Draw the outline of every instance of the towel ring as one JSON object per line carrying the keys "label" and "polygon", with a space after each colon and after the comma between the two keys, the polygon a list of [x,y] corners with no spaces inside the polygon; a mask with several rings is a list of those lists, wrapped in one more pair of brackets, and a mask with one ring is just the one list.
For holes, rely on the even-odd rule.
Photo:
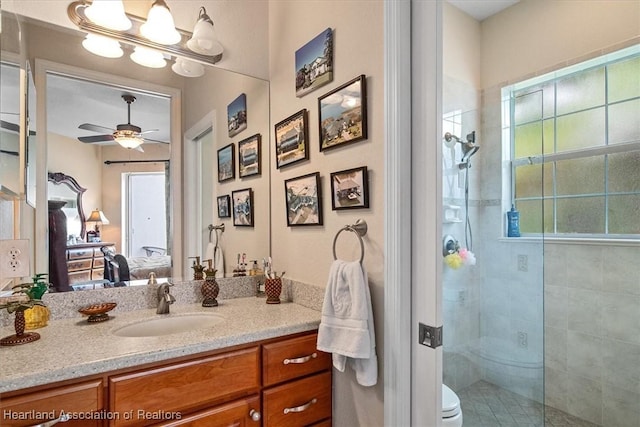
{"label": "towel ring", "polygon": [[350,231],[356,234],[359,240],[360,244],[361,252],[360,263],[362,264],[364,258],[365,250],[363,241],[362,236],[366,235],[368,228],[366,221],[358,219],[355,224],[345,226],[338,231],[335,236],[333,242],[333,256],[334,260],[337,260],[336,249],[336,243],[339,235],[344,231]]}
{"label": "towel ring", "polygon": [[214,230],[216,230],[216,239],[215,246],[219,245],[218,244],[218,235],[217,230],[221,230],[221,232],[224,232],[225,228],[225,224],[223,223],[217,226],[211,225],[213,224],[208,225],[209,235],[209,243],[212,243],[211,237],[213,229]]}

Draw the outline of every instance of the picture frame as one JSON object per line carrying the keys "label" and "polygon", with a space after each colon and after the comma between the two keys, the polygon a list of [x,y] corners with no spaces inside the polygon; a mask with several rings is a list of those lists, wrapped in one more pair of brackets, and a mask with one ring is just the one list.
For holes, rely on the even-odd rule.
{"label": "picture frame", "polygon": [[320,151],[338,147],[348,143],[360,141],[367,138],[367,112],[366,75],[361,75],[318,98]]}
{"label": "picture frame", "polygon": [[235,178],[235,155],[234,144],[232,143],[222,148],[217,151],[218,178],[218,182],[224,182]]}
{"label": "picture frame", "polygon": [[233,226],[241,226],[254,227],[254,213],[253,192],[251,188],[248,188],[239,190],[232,191],[232,202]]}
{"label": "picture frame", "polygon": [[330,173],[331,187],[332,210],[339,210],[365,208],[369,208],[368,177],[367,166],[354,168]]}
{"label": "picture frame", "polygon": [[230,204],[231,206],[230,199],[230,195],[224,195],[222,196],[218,196],[217,199],[218,218],[231,218]]}
{"label": "picture frame", "polygon": [[238,163],[239,177],[242,178],[257,175],[261,175],[261,134],[257,134],[238,142]]}
{"label": "picture frame", "polygon": [[275,125],[275,139],[276,161],[276,167],[281,168],[309,158],[308,139],[308,127],[307,110],[303,109],[288,117]]}
{"label": "picture frame", "polygon": [[295,76],[296,96],[301,97],[312,91],[333,81],[333,29],[327,28],[295,52]]}
{"label": "picture frame", "polygon": [[285,191],[286,210],[287,226],[298,226],[321,225],[323,224],[320,172],[315,172],[284,181]]}
{"label": "picture frame", "polygon": [[246,94],[243,93],[234,100],[227,106],[228,126],[228,133],[229,137],[233,137],[242,131],[247,128],[247,117]]}

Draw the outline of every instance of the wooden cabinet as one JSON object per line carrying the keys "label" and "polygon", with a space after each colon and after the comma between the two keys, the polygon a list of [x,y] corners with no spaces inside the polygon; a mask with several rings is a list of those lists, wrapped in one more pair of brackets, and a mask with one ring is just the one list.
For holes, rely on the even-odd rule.
{"label": "wooden cabinet", "polygon": [[61,425],[72,427],[81,427],[102,426],[102,420],[92,420],[92,414],[98,414],[104,409],[103,388],[103,380],[86,381],[64,386],[55,387],[7,398],[1,397],[0,402],[0,425],[9,427],[30,426],[59,418],[64,413],[72,415],[72,419]]}
{"label": "wooden cabinet", "polygon": [[64,426],[88,427],[153,426],[174,427],[263,426],[292,427],[312,425],[331,426],[332,397],[331,356],[315,349],[317,333],[305,333],[271,340],[150,364],[140,368],[128,368],[62,383],[36,387],[30,390],[13,392],[0,396],[0,425],[15,427],[38,424],[50,419],[9,419],[12,413],[17,418],[26,413],[51,414],[53,419],[63,411],[84,418],[68,421]]}
{"label": "wooden cabinet", "polygon": [[107,246],[115,251],[115,245],[112,243],[100,242],[98,243],[89,243],[67,246],[66,251],[66,256],[69,279],[69,284],[71,284],[93,280],[99,280],[104,278],[104,256],[101,250],[102,247]]}

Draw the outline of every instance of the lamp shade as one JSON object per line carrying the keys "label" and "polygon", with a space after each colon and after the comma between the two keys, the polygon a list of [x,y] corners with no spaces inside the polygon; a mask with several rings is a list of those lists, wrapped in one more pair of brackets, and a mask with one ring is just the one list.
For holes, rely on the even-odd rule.
{"label": "lamp shade", "polygon": [[109,225],[109,221],[106,217],[103,212],[97,209],[94,209],[86,220],[86,222],[93,222],[100,223],[105,225]]}
{"label": "lamp shade", "polygon": [[87,34],[85,40],[83,40],[82,44],[84,48],[93,54],[108,58],[118,58],[123,56],[123,51],[118,41],[102,36],[94,34]]}
{"label": "lamp shade", "polygon": [[86,17],[94,23],[103,27],[115,30],[122,31],[129,30],[132,26],[132,21],[126,16],[122,0],[93,0],[90,6],[86,8],[84,12]]}
{"label": "lamp shade", "polygon": [[194,52],[204,55],[211,56],[222,54],[224,49],[217,39],[214,29],[213,22],[207,14],[205,8],[201,7],[198,20],[194,28],[193,34],[191,38],[187,43],[187,47]]}
{"label": "lamp shade", "polygon": [[205,71],[203,65],[199,63],[192,61],[186,60],[181,58],[177,58],[175,63],[172,66],[172,70],[176,73],[184,77],[199,77],[203,75]]}
{"label": "lamp shade", "polygon": [[158,51],[141,46],[137,46],[134,50],[130,57],[133,61],[140,65],[151,68],[161,68],[166,66],[166,62],[162,53]]}
{"label": "lamp shade", "polygon": [[174,20],[168,7],[164,0],[155,0],[147,16],[147,20],[140,28],[141,34],[148,39],[157,43],[165,45],[177,44],[181,39],[181,35],[175,28]]}

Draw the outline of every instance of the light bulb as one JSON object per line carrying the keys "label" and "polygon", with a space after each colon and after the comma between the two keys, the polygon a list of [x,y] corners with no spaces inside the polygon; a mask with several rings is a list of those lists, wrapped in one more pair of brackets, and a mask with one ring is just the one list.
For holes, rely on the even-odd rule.
{"label": "light bulb", "polygon": [[151,68],[161,68],[166,66],[166,62],[162,53],[158,51],[140,46],[136,46],[134,52],[129,56],[132,60],[140,65]]}
{"label": "light bulb", "polygon": [[87,34],[85,40],[83,40],[82,44],[85,49],[94,54],[108,58],[118,58],[123,56],[123,51],[118,41],[103,36],[92,34]]}
{"label": "light bulb", "polygon": [[94,23],[103,27],[115,30],[122,31],[128,30],[132,27],[132,23],[125,13],[122,0],[93,0],[90,6],[85,9],[84,12],[85,16]]}

